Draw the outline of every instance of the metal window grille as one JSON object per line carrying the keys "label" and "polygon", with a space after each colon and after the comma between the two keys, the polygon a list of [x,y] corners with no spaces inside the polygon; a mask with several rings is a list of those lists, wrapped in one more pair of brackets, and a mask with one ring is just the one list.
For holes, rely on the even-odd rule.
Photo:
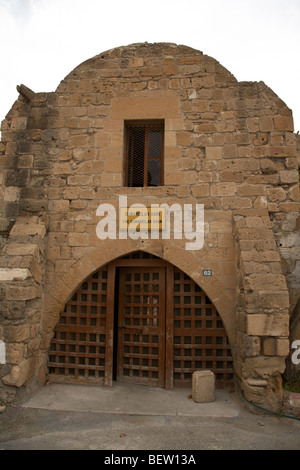
{"label": "metal window grille", "polygon": [[126,124],[126,185],[130,187],[136,187],[159,186],[163,185],[163,159],[164,137],[164,128],[163,123],[135,123]]}

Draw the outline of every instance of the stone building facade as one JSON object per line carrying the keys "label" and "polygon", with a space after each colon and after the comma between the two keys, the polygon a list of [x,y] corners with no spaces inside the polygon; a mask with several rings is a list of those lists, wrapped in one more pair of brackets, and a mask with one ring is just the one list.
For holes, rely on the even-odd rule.
{"label": "stone building facade", "polygon": [[[50,380],[97,383],[112,386],[114,380],[133,381],[171,388],[189,383],[192,370],[212,367],[222,386],[237,380],[247,399],[273,409],[279,409],[282,399],[282,379],[290,353],[290,322],[296,335],[299,314],[300,216],[297,138],[293,126],[292,111],[262,82],[240,82],[215,60],[194,49],[181,45],[144,43],[110,50],[82,63],[67,76],[53,93],[36,93],[23,85],[18,87],[19,97],[2,123],[2,140],[0,144],[0,214],[1,246],[0,269],[0,346],[0,397],[13,399],[17,391]],[[97,209],[104,203],[114,207],[118,223],[120,196],[127,197],[128,206],[135,204],[148,208],[153,204],[204,207],[204,242],[200,249],[187,249],[187,239],[175,232],[175,218],[168,238],[160,230],[155,238],[137,231],[131,237],[126,230],[100,236],[97,230],[106,213]],[[149,145],[140,171],[138,160],[129,149],[141,147],[132,129],[143,129],[143,145]],[[132,295],[141,289],[152,291],[145,299]],[[161,147],[149,150],[152,137]]]}

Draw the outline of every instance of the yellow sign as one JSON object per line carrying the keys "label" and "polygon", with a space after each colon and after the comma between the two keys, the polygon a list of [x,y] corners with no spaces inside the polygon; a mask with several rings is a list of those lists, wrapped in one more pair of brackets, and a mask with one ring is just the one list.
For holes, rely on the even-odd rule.
{"label": "yellow sign", "polygon": [[136,231],[149,230],[161,230],[165,228],[166,220],[166,212],[165,208],[160,207],[156,208],[141,206],[143,207],[131,207],[129,208],[120,207],[119,222],[119,228],[122,230],[127,229]]}

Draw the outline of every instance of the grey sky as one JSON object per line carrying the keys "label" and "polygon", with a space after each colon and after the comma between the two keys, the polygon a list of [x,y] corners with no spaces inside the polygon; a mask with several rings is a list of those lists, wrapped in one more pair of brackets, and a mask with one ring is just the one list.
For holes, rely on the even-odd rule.
{"label": "grey sky", "polygon": [[16,85],[23,83],[37,92],[55,90],[62,79],[81,62],[108,49],[136,42],[172,42],[193,47],[215,58],[240,81],[264,81],[293,111],[296,131],[300,129],[300,65],[299,56],[300,34],[300,0],[151,0],[147,8],[140,0],[117,0],[110,2],[103,0],[0,0],[0,37],[1,45],[0,68],[0,121],[4,118],[17,97]]}
{"label": "grey sky", "polygon": [[10,13],[16,20],[20,20],[21,24],[29,18],[31,10],[31,0],[0,0],[0,6],[7,9]]}

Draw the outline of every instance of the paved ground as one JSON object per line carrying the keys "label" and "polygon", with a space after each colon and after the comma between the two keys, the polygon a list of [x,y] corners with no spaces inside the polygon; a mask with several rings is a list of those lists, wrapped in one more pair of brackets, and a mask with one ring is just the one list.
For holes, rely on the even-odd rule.
{"label": "paved ground", "polygon": [[112,451],[129,455],[131,451],[171,451],[230,450],[300,450],[300,421],[271,414],[263,414],[250,411],[238,394],[217,393],[215,402],[208,404],[196,404],[188,396],[188,391],[170,391],[140,387],[116,386],[109,390],[93,387],[53,385],[42,389],[32,397],[21,402],[14,406],[9,406],[0,415],[0,450],[102,450],[101,459],[112,456]]}

